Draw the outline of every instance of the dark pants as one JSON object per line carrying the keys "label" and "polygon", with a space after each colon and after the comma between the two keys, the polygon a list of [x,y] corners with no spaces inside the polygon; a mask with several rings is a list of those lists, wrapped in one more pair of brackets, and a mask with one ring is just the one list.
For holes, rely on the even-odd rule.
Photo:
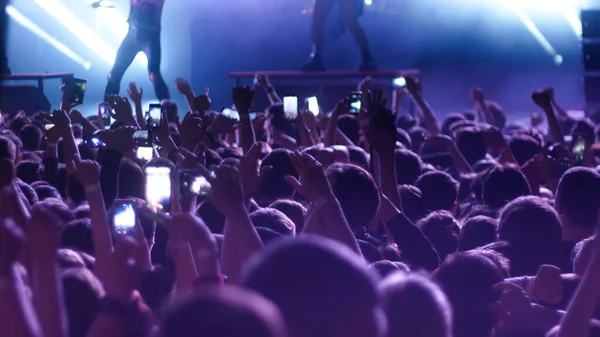
{"label": "dark pants", "polygon": [[131,64],[138,53],[141,51],[146,54],[148,61],[148,69],[152,81],[153,81],[157,98],[161,100],[170,98],[169,90],[165,82],[160,73],[161,50],[160,37],[160,31],[139,30],[134,28],[131,28],[117,51],[116,59],[110,74],[108,82],[105,91],[105,95],[119,94],[120,90],[120,84],[125,72]]}

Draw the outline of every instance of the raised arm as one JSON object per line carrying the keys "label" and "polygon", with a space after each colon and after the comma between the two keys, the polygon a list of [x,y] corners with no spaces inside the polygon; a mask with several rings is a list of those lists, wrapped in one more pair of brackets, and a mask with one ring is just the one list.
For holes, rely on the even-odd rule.
{"label": "raised arm", "polygon": [[418,79],[411,77],[406,77],[406,86],[413,99],[420,109],[424,120],[426,123],[430,133],[434,135],[441,133],[437,118],[434,111],[425,99],[423,95],[422,87],[420,82]]}
{"label": "raised arm", "polygon": [[244,153],[247,153],[254,144],[256,140],[253,124],[250,118],[250,110],[254,97],[254,92],[253,88],[247,87],[234,87],[232,90],[233,101],[240,117],[240,126],[239,131],[240,141],[240,145]]}
{"label": "raised arm", "polygon": [[551,136],[553,141],[561,144],[565,145],[564,133],[561,127],[553,107],[552,104],[552,98],[548,92],[540,91],[536,91],[531,96],[534,103],[543,109],[547,119],[549,130]]}

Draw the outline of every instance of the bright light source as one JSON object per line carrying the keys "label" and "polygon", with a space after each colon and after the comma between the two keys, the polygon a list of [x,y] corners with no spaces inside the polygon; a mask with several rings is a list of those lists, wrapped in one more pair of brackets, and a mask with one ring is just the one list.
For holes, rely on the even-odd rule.
{"label": "bright light source", "polygon": [[43,30],[38,26],[19,12],[16,8],[10,5],[7,5],[5,10],[8,16],[12,18],[13,20],[44,40],[68,57],[77,63],[81,65],[86,69],[90,69],[91,64],[55,38]]}
{"label": "bright light source", "polygon": [[372,5],[373,1],[372,3],[372,0],[364,0],[364,4],[368,6]]}
{"label": "bright light source", "polygon": [[59,1],[55,0],[35,0],[36,3],[65,27],[90,49],[109,64],[113,64],[117,52],[109,46],[88,28],[84,23]]}
{"label": "bright light source", "polygon": [[563,61],[563,59],[562,55],[557,55],[554,57],[554,61],[556,65],[562,65]]}
{"label": "bright light source", "polygon": [[406,85],[406,79],[403,77],[398,77],[393,80],[393,85],[397,87],[405,87]]}

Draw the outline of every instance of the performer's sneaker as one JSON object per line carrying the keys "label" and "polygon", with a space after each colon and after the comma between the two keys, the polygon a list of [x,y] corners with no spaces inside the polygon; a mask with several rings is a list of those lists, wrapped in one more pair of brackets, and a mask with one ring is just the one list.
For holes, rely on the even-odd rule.
{"label": "performer's sneaker", "polygon": [[321,57],[317,56],[311,55],[311,57],[307,63],[301,67],[301,71],[310,72],[312,72],[325,71],[325,67]]}
{"label": "performer's sneaker", "polygon": [[359,69],[360,72],[372,72],[377,71],[377,67],[373,59],[365,59],[360,66]]}

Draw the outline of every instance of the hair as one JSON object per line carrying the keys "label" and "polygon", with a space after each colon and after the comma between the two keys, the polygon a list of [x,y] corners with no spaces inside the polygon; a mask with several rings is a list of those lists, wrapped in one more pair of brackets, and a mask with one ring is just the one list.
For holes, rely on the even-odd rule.
{"label": "hair", "polygon": [[454,253],[445,260],[434,275],[434,280],[439,284],[446,295],[453,309],[453,325],[454,337],[488,336],[493,328],[496,318],[491,305],[499,299],[500,293],[492,288],[495,284],[504,280],[504,276],[500,268],[488,258],[477,254]]}
{"label": "hair", "polygon": [[33,124],[30,124],[25,126],[20,130],[19,135],[20,140],[21,139],[24,152],[25,151],[35,151],[39,150],[40,144],[43,136],[43,132],[38,126]]}
{"label": "hair", "polygon": [[58,200],[62,200],[62,198],[58,190],[52,186],[50,185],[43,185],[41,184],[33,187],[38,197],[38,200],[42,201],[47,199],[49,198],[53,198]]}
{"label": "hair", "polygon": [[57,252],[57,259],[59,268],[63,269],[66,268],[85,268],[86,266],[84,261],[81,255],[77,252],[71,249],[61,248]]}
{"label": "hair", "polygon": [[292,220],[295,226],[295,233],[297,234],[301,233],[304,227],[307,210],[302,204],[296,201],[288,199],[281,199],[272,203],[269,207],[280,211],[285,214],[288,218]]}
{"label": "hair", "polygon": [[498,209],[501,208],[509,202],[519,197],[530,195],[531,191],[527,180],[521,171],[516,167],[508,165],[504,166],[496,166],[490,169],[485,175],[483,179],[483,185],[482,196],[484,204],[490,207]]}
{"label": "hair", "polygon": [[598,220],[598,210],[600,207],[600,174],[593,169],[582,167],[576,167],[568,170],[561,178],[558,185],[555,198],[555,207],[562,216],[569,220],[569,224],[573,226],[596,227]]}
{"label": "hair", "polygon": [[295,236],[295,226],[292,220],[286,216],[283,212],[273,208],[262,208],[253,212],[249,215],[250,219],[255,227],[263,227],[268,228],[284,236]]}
{"label": "hair", "polygon": [[342,163],[335,163],[326,170],[326,175],[335,196],[339,202],[345,216],[351,228],[355,231],[367,225],[375,216],[380,204],[380,198],[377,186],[372,176],[364,169],[352,164]]}
{"label": "hair", "polygon": [[384,309],[387,315],[389,327],[389,337],[452,337],[452,308],[446,296],[440,288],[426,277],[418,275],[406,275],[397,271],[386,277],[379,285]]}
{"label": "hair", "polygon": [[73,209],[73,213],[76,219],[89,218],[90,218],[91,214],[90,207],[88,203],[87,202],[83,202],[77,206]]}
{"label": "hair", "polygon": [[18,189],[21,194],[25,199],[28,202],[29,206],[32,206],[38,202],[38,197],[34,189],[28,184],[19,179],[16,181]]}
{"label": "hair", "polygon": [[119,198],[125,198],[134,197],[136,198],[145,199],[145,175],[142,169],[133,161],[129,159],[123,158],[119,167],[118,176],[118,192]]}
{"label": "hair", "polygon": [[420,150],[422,146],[425,141],[428,134],[428,131],[422,126],[415,126],[409,130],[409,134],[411,138],[412,147],[412,151],[416,153],[420,153]]}
{"label": "hair", "polygon": [[35,161],[29,160],[23,160],[16,165],[16,176],[24,182],[30,184],[41,179],[40,172],[40,163]]}
{"label": "hair", "polygon": [[412,149],[412,141],[410,136],[407,131],[401,128],[397,128],[396,130],[397,134],[397,141],[401,143],[406,149]]}
{"label": "hair", "polygon": [[264,246],[266,246],[278,240],[283,239],[287,237],[289,238],[289,236],[285,236],[279,233],[272,229],[264,227],[256,227],[256,230]]}
{"label": "hair", "polygon": [[84,218],[86,219],[79,219],[70,221],[62,228],[61,235],[61,247],[69,248],[84,252],[91,255],[94,255],[94,244],[92,236],[92,227],[90,219]]}
{"label": "hair", "polygon": [[450,129],[451,125],[457,122],[462,121],[466,121],[466,117],[464,115],[457,113],[450,113],[447,117],[442,123],[441,128],[441,132],[445,135],[451,135]]}
{"label": "hair", "polygon": [[267,175],[262,187],[261,197],[268,203],[278,199],[291,197],[294,189],[289,185],[285,179],[285,176],[292,176],[297,178],[298,174],[292,162],[291,155],[291,151],[279,148],[272,151],[264,158],[261,164],[261,168],[267,166],[272,166],[273,170]]}
{"label": "hair", "polygon": [[527,161],[531,159],[537,154],[541,152],[541,147],[539,143],[530,135],[521,134],[515,136],[511,138],[508,145],[515,158],[520,166],[524,165]]}
{"label": "hair", "polygon": [[86,337],[96,317],[97,313],[100,308],[101,300],[104,296],[104,291],[101,283],[91,271],[85,268],[69,268],[63,270],[60,275],[62,281],[63,295],[65,306],[69,324],[69,336],[74,337]]}
{"label": "hair", "polygon": [[[281,240],[267,247],[252,259],[242,277],[242,285],[259,293],[274,303],[281,311],[286,321],[291,336],[334,336],[334,331],[342,324],[348,324],[348,320],[359,310],[365,313],[361,322],[370,327],[369,316],[377,313],[378,301],[374,275],[370,274],[359,257],[345,246],[333,241],[318,237],[304,236],[289,240]],[[366,335],[377,335],[376,331]]]}
{"label": "hair", "polygon": [[472,128],[465,128],[458,132],[456,136],[456,144],[459,150],[463,155],[469,164],[472,165],[480,160],[485,158],[487,151],[488,147],[481,132],[476,130]]}
{"label": "hair", "polygon": [[337,122],[337,126],[343,133],[343,134],[347,136],[353,144],[358,144],[361,136],[360,127],[359,123],[354,116],[350,115],[344,115],[339,118]]}
{"label": "hair", "polygon": [[192,294],[176,302],[169,307],[159,330],[158,337],[169,337],[216,336],[241,337],[249,336],[256,337],[286,337],[286,331],[282,316],[278,308],[267,300],[253,292],[239,288],[226,286],[218,288],[209,288]]}
{"label": "hair", "polygon": [[490,217],[481,215],[482,216],[476,216],[469,218],[464,222],[459,235],[458,242],[458,251],[465,251],[484,246],[497,240],[498,222],[497,220]]}
{"label": "hair", "polygon": [[0,136],[0,159],[7,159],[11,162],[13,163],[16,161],[17,155],[17,149],[15,145],[8,137],[4,136]]}
{"label": "hair", "polygon": [[421,170],[422,162],[420,157],[415,153],[409,150],[403,149],[397,149],[395,152],[395,162],[397,183],[411,185],[415,183],[421,174]]}
{"label": "hair", "polygon": [[363,149],[361,147],[355,146],[349,146],[347,147],[350,160],[351,163],[361,167],[365,169],[366,170],[370,170],[369,154]]}
{"label": "hair", "polygon": [[424,208],[427,211],[445,210],[452,211],[457,200],[458,192],[458,182],[452,178],[449,174],[441,171],[434,171],[432,172],[428,172],[420,176],[414,185],[422,191],[422,200]]}
{"label": "hair", "polygon": [[389,275],[395,273],[410,273],[410,268],[401,262],[397,262],[388,260],[379,260],[369,265],[369,269],[374,270],[382,279]]}
{"label": "hair", "polygon": [[71,210],[68,205],[61,200],[51,198],[41,201],[37,202],[34,207],[44,208],[55,216],[61,221],[65,224],[75,220],[74,216]]}
{"label": "hair", "polygon": [[499,221],[499,239],[509,243],[509,251],[507,256],[511,261],[511,276],[530,275],[535,275],[540,265],[545,264],[558,265],[560,253],[562,230],[559,218],[553,208],[541,198],[532,196],[516,198],[502,209]]}
{"label": "hair", "polygon": [[447,255],[457,251],[460,228],[453,216],[449,211],[436,211],[431,213],[426,217],[420,220],[417,225],[431,243],[438,253],[441,261],[445,259]]}

